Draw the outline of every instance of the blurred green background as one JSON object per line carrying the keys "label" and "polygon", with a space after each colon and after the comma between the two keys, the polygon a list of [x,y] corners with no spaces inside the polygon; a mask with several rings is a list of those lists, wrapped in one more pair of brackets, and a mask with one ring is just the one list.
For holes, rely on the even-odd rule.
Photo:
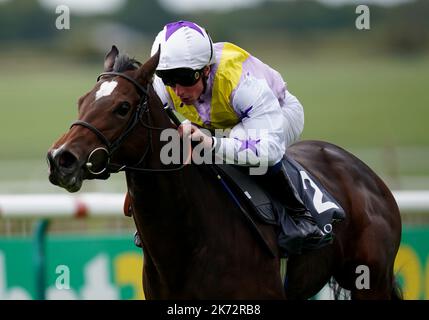
{"label": "blurred green background", "polygon": [[[152,42],[157,32],[168,22],[183,19],[195,21],[209,31],[214,41],[228,41],[236,43],[279,71],[287,82],[290,91],[299,98],[305,108],[306,122],[302,138],[326,140],[348,149],[367,163],[394,189],[427,189],[429,180],[429,130],[426,124],[429,114],[429,2],[425,0],[407,2],[393,6],[370,4],[370,30],[358,30],[355,24],[358,14],[354,3],[331,6],[315,1],[252,1],[222,10],[195,7],[191,10],[180,9],[170,1],[104,1],[93,11],[70,7],[70,30],[58,30],[55,23],[60,14],[55,12],[56,5],[68,2],[51,0],[29,1],[0,0],[0,147],[0,193],[45,192],[66,192],[48,183],[45,156],[48,148],[69,126],[77,116],[77,99],[92,87],[98,74],[102,69],[104,55],[113,44],[143,62],[148,58]],[[121,173],[104,182],[91,181],[84,186],[83,191],[125,191],[125,182]],[[225,1],[218,1],[218,9],[224,5]]]}
{"label": "blurred green background", "polygon": [[[0,194],[31,193],[67,193],[49,183],[45,157],[48,149],[77,117],[77,99],[91,89],[103,67],[104,56],[113,44],[142,62],[148,58],[154,37],[166,23],[180,19],[194,21],[206,28],[215,42],[225,41],[234,42],[279,71],[287,82],[289,90],[300,99],[305,109],[305,126],[302,138],[325,140],[342,146],[363,160],[380,175],[392,190],[429,189],[429,130],[426,122],[429,117],[429,0],[322,0],[316,1],[288,0],[161,0],[155,1],[143,0],[0,0]],[[63,218],[50,219],[47,253],[49,270],[45,273],[53,286],[53,263],[70,264],[73,268],[73,282],[88,277],[83,283],[74,283],[72,292],[82,298],[82,288],[93,288],[92,293],[103,294],[113,285],[129,298],[131,290],[130,284],[134,284],[136,297],[140,297],[141,260],[132,244],[134,228],[132,219],[124,218],[119,211],[117,217],[93,217],[85,219]],[[0,281],[0,299],[15,296],[34,298],[34,261],[34,247],[30,247],[30,236],[35,234],[38,218],[0,218]],[[403,215],[405,229],[395,271],[408,299],[428,298],[428,283],[427,213]],[[107,181],[87,181],[80,192],[126,192],[124,174],[116,174]],[[71,234],[71,243],[85,241],[86,254],[72,255],[77,261],[68,260],[67,252],[52,245],[57,240],[51,235],[57,235],[61,242]],[[358,4],[368,4],[370,12],[370,30],[357,30],[356,24]],[[57,6],[63,4],[70,8],[70,29],[58,30],[56,24],[61,12],[56,12]],[[120,237],[121,253],[113,252],[107,237]],[[22,277],[22,266],[17,260],[26,262],[27,277]],[[52,250],[59,255],[52,260]],[[15,251],[19,245],[24,251]]]}

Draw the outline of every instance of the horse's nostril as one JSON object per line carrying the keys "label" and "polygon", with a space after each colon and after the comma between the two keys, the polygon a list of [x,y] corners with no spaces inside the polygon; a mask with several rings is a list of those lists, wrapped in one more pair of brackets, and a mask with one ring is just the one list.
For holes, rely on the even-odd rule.
{"label": "horse's nostril", "polygon": [[58,157],[58,165],[63,168],[70,168],[76,163],[77,159],[73,154],[67,151],[63,151]]}

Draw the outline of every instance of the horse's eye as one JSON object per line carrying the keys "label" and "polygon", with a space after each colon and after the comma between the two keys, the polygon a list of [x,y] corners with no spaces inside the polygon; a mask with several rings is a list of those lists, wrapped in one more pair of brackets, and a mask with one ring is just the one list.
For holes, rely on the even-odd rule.
{"label": "horse's eye", "polygon": [[121,117],[125,117],[131,108],[130,104],[126,102],[125,102],[121,104],[114,110],[114,113]]}

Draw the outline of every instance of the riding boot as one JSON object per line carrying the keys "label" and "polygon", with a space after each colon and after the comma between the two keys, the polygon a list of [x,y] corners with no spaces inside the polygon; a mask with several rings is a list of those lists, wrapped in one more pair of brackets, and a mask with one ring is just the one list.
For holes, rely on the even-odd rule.
{"label": "riding boot", "polygon": [[287,212],[296,223],[302,234],[302,239],[312,239],[314,243],[324,238],[324,235],[316,223],[310,212],[304,204],[295,187],[292,183],[285,169],[282,165],[278,171],[269,177],[270,188],[274,197],[278,199],[286,209]]}

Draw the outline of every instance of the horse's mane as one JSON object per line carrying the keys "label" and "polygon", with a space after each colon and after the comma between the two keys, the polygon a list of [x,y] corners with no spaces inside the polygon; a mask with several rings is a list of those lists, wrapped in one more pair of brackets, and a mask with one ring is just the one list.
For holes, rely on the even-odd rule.
{"label": "horse's mane", "polygon": [[114,72],[124,72],[128,70],[134,70],[138,69],[141,65],[141,63],[135,59],[134,58],[130,58],[127,54],[121,54],[116,57],[113,69]]}

